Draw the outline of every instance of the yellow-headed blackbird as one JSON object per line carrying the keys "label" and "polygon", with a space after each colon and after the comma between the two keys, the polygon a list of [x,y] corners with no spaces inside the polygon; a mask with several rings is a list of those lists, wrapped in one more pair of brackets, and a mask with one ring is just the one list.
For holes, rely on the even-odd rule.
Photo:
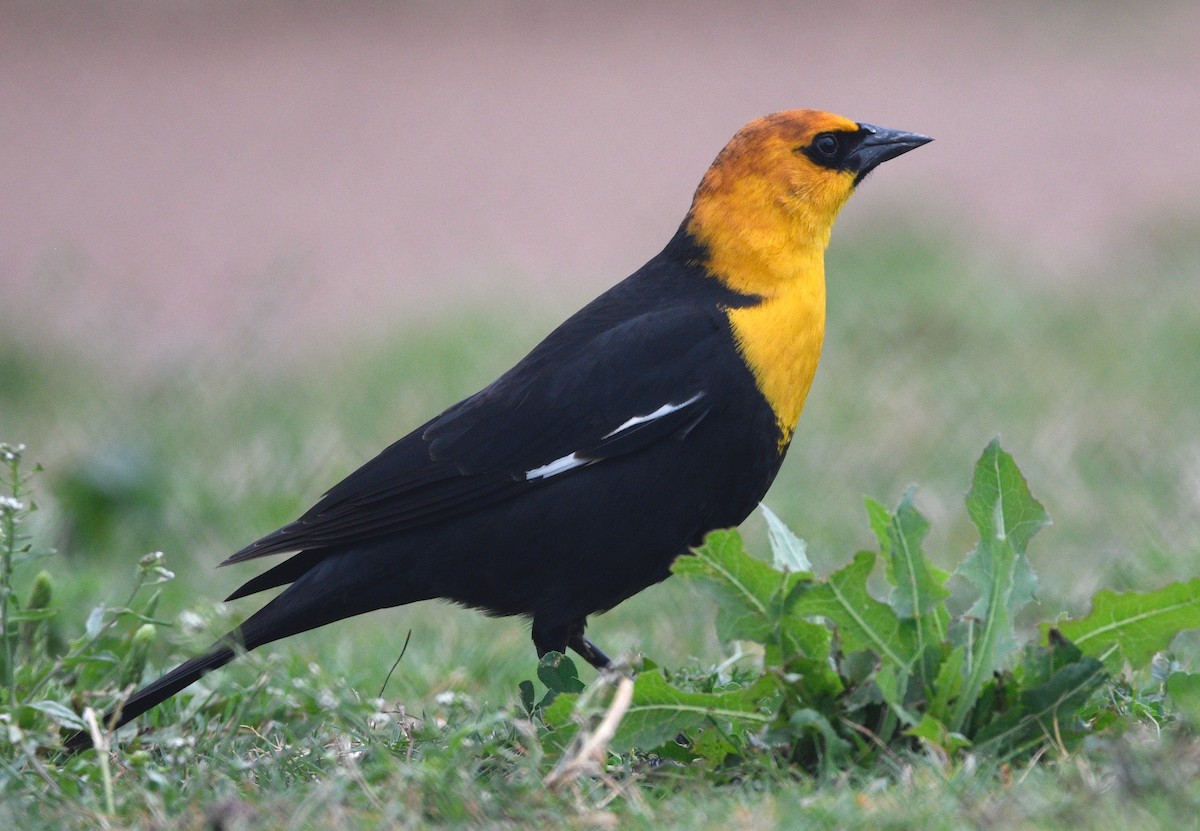
{"label": "yellow-headed blackbird", "polygon": [[[640,269],[573,315],[495,382],[414,430],[336,485],[305,515],[227,558],[225,564],[286,552],[298,552],[240,587],[229,600],[288,584],[287,588],[201,657],[186,662],[126,700],[109,728],[125,723],[246,650],[356,614],[441,597],[494,615],[530,617],[537,654],[571,648],[597,668],[609,665],[609,658],[583,636],[588,615],[610,608],[668,575],[670,564],[712,529],[740,524],[764,495],[781,465],[817,367],[825,323],[824,255],[837,212],[874,167],[931,140],[925,136],[858,123],[820,111],[798,110],[769,115],[745,126],[718,155],[696,191],[690,210],[668,245]],[[75,748],[90,743],[82,734],[67,742]]]}

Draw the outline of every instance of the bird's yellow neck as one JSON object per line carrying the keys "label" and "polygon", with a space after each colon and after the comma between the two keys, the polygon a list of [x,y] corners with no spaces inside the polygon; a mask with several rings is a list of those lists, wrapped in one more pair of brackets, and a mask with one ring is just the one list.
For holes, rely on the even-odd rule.
{"label": "bird's yellow neck", "polygon": [[792,284],[788,290],[763,300],[756,305],[726,310],[741,356],[753,373],[758,387],[774,412],[780,433],[779,445],[781,450],[790,442],[816,372],[823,342],[825,323],[825,289],[822,266],[819,262],[805,280]]}
{"label": "bird's yellow neck", "polygon": [[707,271],[735,291],[760,298],[756,304],[725,309],[741,356],[755,377],[758,388],[774,412],[780,433],[779,447],[782,452],[791,439],[816,372],[823,341],[825,322],[824,254],[832,227],[832,215],[820,216],[813,210],[764,198],[753,180],[742,179],[698,194],[687,223],[687,230],[707,251]]}

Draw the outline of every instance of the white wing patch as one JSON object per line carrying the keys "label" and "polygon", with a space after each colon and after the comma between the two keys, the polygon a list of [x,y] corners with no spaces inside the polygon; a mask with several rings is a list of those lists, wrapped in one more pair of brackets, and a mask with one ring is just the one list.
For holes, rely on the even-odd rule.
{"label": "white wing patch", "polygon": [[574,452],[547,464],[527,471],[525,476],[527,481],[542,478],[547,478],[572,469],[588,464],[591,460],[580,458]]}
{"label": "white wing patch", "polygon": [[675,412],[696,402],[704,395],[702,391],[683,402],[675,404],[669,403],[663,405],[651,413],[631,418],[603,437],[604,439],[608,439],[625,430],[643,423],[650,422]]}
{"label": "white wing patch", "polygon": [[[701,392],[680,403],[667,403],[648,414],[632,417],[604,436],[602,440],[611,438],[622,432],[644,423],[651,422],[680,410],[698,401],[705,393]],[[594,463],[596,459],[582,458],[573,452],[549,463],[527,471],[525,475],[526,481],[551,477],[573,469]]]}

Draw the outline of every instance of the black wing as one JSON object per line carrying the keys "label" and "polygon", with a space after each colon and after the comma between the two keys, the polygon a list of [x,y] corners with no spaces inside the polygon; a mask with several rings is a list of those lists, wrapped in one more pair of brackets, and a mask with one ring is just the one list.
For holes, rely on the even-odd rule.
{"label": "black wing", "polygon": [[724,315],[713,306],[702,308],[673,308],[648,313],[608,326],[590,328],[570,320],[498,381],[402,438],[339,483],[299,519],[232,555],[222,565],[270,554],[303,549],[322,549],[360,542],[442,521],[553,483],[555,478],[611,457],[631,453],[668,436],[687,432],[704,417],[719,393],[706,371],[725,331]]}

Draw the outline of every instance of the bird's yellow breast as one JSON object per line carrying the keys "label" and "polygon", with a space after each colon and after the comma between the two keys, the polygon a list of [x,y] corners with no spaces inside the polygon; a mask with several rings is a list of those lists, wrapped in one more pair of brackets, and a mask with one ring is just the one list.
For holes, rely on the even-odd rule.
{"label": "bird's yellow breast", "polygon": [[703,265],[710,275],[738,294],[756,299],[753,304],[725,309],[739,354],[751,371],[759,389],[776,416],[782,450],[791,440],[819,361],[825,326],[824,254],[837,213],[854,190],[854,173],[815,164],[802,150],[822,131],[855,132],[859,125],[837,116],[811,111],[797,111],[769,116],[745,127],[718,156],[698,187],[685,227],[704,251]]}
{"label": "bird's yellow breast", "polygon": [[757,305],[726,309],[739,353],[753,374],[758,388],[774,412],[780,433],[780,451],[784,449],[791,439],[816,372],[822,347],[825,324],[825,288],[823,274],[810,274],[807,279],[789,285],[775,295],[763,298]]}
{"label": "bird's yellow breast", "polygon": [[774,203],[767,209],[757,208],[755,200],[745,198],[742,187],[732,187],[718,197],[696,201],[689,228],[709,253],[705,266],[708,272],[737,293],[758,298],[752,305],[725,308],[739,354],[753,374],[756,384],[774,413],[780,433],[780,451],[790,442],[816,371],[822,347],[825,324],[824,254],[832,223],[808,211],[783,211]]}

